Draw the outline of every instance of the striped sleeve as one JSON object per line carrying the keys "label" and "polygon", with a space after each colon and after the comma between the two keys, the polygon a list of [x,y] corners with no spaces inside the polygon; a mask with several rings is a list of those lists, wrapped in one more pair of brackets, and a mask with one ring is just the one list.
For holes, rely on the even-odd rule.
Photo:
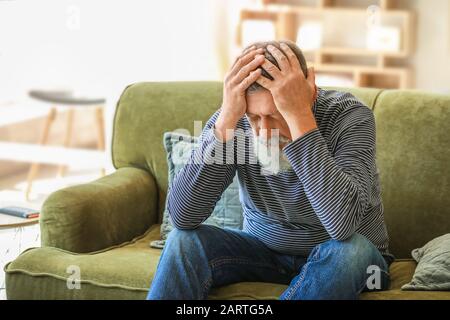
{"label": "striped sleeve", "polygon": [[354,234],[360,223],[369,203],[370,190],[375,170],[375,121],[372,111],[365,106],[356,106],[349,111],[343,112],[336,121],[336,125],[332,132],[333,140],[338,141],[333,156],[329,152],[326,142],[318,127],[284,147],[284,151],[304,187],[305,193],[315,212],[331,238],[338,240],[344,240]]}
{"label": "striped sleeve", "polygon": [[192,229],[197,227],[210,216],[223,192],[231,183],[235,175],[236,169],[233,161],[226,162],[228,155],[233,154],[231,150],[234,146],[233,139],[226,143],[224,143],[217,139],[214,133],[214,125],[219,112],[218,110],[209,120],[204,128],[200,137],[198,145],[192,152],[188,161],[185,165],[178,173],[169,187],[168,194],[167,208],[171,222],[177,229]]}

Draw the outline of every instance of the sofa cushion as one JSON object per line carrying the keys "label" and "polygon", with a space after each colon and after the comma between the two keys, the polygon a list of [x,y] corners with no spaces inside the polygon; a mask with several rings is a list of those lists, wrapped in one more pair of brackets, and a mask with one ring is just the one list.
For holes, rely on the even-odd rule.
{"label": "sofa cushion", "polygon": [[450,291],[450,233],[434,239],[421,248],[416,249],[412,251],[412,256],[418,263],[415,273],[411,282],[401,287],[404,290],[446,290]]}
{"label": "sofa cushion", "polygon": [[[161,250],[148,247],[149,241],[159,238],[160,225],[155,224],[143,235],[123,244],[95,252],[83,254],[78,254],[52,247],[33,248],[25,251],[15,260],[5,266],[5,276],[8,299],[144,299],[157,266]],[[67,269],[72,266],[78,266],[80,271],[80,289],[68,289],[67,281],[71,275]]]}
{"label": "sofa cushion", "polygon": [[[391,264],[390,269],[391,281],[390,290],[374,292],[365,292],[361,294],[360,299],[365,300],[438,300],[446,300],[450,299],[450,292],[437,291],[419,292],[406,292],[401,290],[401,286],[408,283],[414,273],[416,266],[416,261],[409,259],[403,259],[395,261]],[[216,289],[212,289],[209,298],[212,299],[277,299],[287,287],[286,285],[263,283],[241,282]]]}
{"label": "sofa cushion", "polygon": [[[7,295],[8,299],[145,299],[149,287],[157,266],[161,250],[150,248],[147,243],[158,238],[160,225],[153,225],[146,234],[129,242],[103,250],[87,254],[76,254],[52,247],[47,247],[30,249],[21,254],[17,259],[5,266]],[[450,292],[424,292],[420,291],[406,292],[400,290],[401,286],[411,280],[416,264],[414,260],[402,260],[392,263],[390,270],[392,279],[390,291],[367,293],[361,295],[361,299],[450,299]],[[288,286],[279,284],[242,282],[212,289],[209,299],[276,299]],[[68,289],[67,282],[71,274],[67,272],[67,268],[74,265],[80,267],[81,289]]]}
{"label": "sofa cushion", "polygon": [[[238,182],[237,176],[235,176],[233,181],[223,193],[210,216],[202,223],[213,225],[222,228],[226,227],[234,229],[242,229],[243,221],[243,216],[242,207],[239,199]],[[189,160],[192,151],[198,144],[198,138],[193,136],[182,134],[175,132],[166,132],[163,138],[164,146],[167,154],[169,185],[171,184],[174,178]],[[149,244],[153,247],[162,249],[169,234],[174,228],[171,222],[166,203],[166,207],[163,216],[161,227],[161,239],[153,241]]]}

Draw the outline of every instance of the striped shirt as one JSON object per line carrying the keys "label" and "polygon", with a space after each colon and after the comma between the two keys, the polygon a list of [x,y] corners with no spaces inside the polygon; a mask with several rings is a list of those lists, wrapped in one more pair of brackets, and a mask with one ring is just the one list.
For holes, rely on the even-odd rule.
{"label": "striped shirt", "polygon": [[[201,134],[198,147],[192,152],[190,160],[177,175],[169,188],[168,199],[168,212],[173,225],[180,229],[193,229],[209,217],[224,190],[228,187],[237,172],[239,183],[239,193],[244,215],[243,230],[255,236],[271,249],[284,254],[307,256],[315,246],[330,239],[344,240],[356,233],[363,235],[373,243],[384,256],[392,257],[388,252],[388,235],[384,220],[378,169],[376,165],[376,135],[374,115],[369,108],[349,93],[320,89],[312,110],[318,127],[286,145],[282,150],[293,168],[274,175],[261,175],[261,166],[256,162],[250,162],[249,156],[244,156],[246,161],[236,161],[239,156],[252,154],[252,138],[246,139],[243,147],[239,147],[238,135],[226,143],[219,142],[214,133],[214,125],[220,109],[210,118]],[[247,118],[243,117],[236,126],[244,132],[252,132]],[[229,157],[229,151],[233,157],[231,163],[220,163],[212,159]]]}

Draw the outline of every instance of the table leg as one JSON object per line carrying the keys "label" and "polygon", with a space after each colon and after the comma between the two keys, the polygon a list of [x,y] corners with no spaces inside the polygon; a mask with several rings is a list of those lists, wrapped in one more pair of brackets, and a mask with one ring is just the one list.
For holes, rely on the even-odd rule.
{"label": "table leg", "polygon": [[[95,113],[96,111],[97,137],[98,135],[97,142],[97,148],[100,150],[105,150],[105,142],[104,123],[104,119],[103,106],[97,106]],[[101,168],[101,175],[105,177],[105,168]]]}
{"label": "table leg", "polygon": [[[72,137],[72,132],[74,113],[74,109],[70,108],[68,111],[67,115],[67,119],[65,135],[64,142],[64,147],[69,147]],[[57,177],[61,177],[64,175],[67,168],[67,165],[60,165],[58,169]]]}
{"label": "table leg", "polygon": [[[43,131],[39,141],[39,144],[43,145],[47,143],[49,132],[52,124],[56,116],[56,107],[52,107],[46,119]],[[32,183],[34,179],[38,173],[40,165],[39,163],[32,163],[29,170],[27,180],[27,186],[25,194],[26,200],[29,201],[29,196],[31,192],[32,184]]]}

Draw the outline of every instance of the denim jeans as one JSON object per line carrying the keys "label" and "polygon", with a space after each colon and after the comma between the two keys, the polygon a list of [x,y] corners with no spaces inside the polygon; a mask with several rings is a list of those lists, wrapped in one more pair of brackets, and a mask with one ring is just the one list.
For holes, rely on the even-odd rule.
{"label": "denim jeans", "polygon": [[317,245],[307,257],[281,254],[270,249],[256,237],[243,231],[206,225],[201,225],[197,228],[190,230],[175,229],[170,232],[146,299],[206,299],[211,288],[218,287],[238,282],[266,282],[289,285],[278,299],[289,300],[314,299],[357,299],[361,292],[369,290],[386,290],[389,286],[389,276],[387,263],[376,247],[362,235],[356,234],[344,241],[331,240]]}

